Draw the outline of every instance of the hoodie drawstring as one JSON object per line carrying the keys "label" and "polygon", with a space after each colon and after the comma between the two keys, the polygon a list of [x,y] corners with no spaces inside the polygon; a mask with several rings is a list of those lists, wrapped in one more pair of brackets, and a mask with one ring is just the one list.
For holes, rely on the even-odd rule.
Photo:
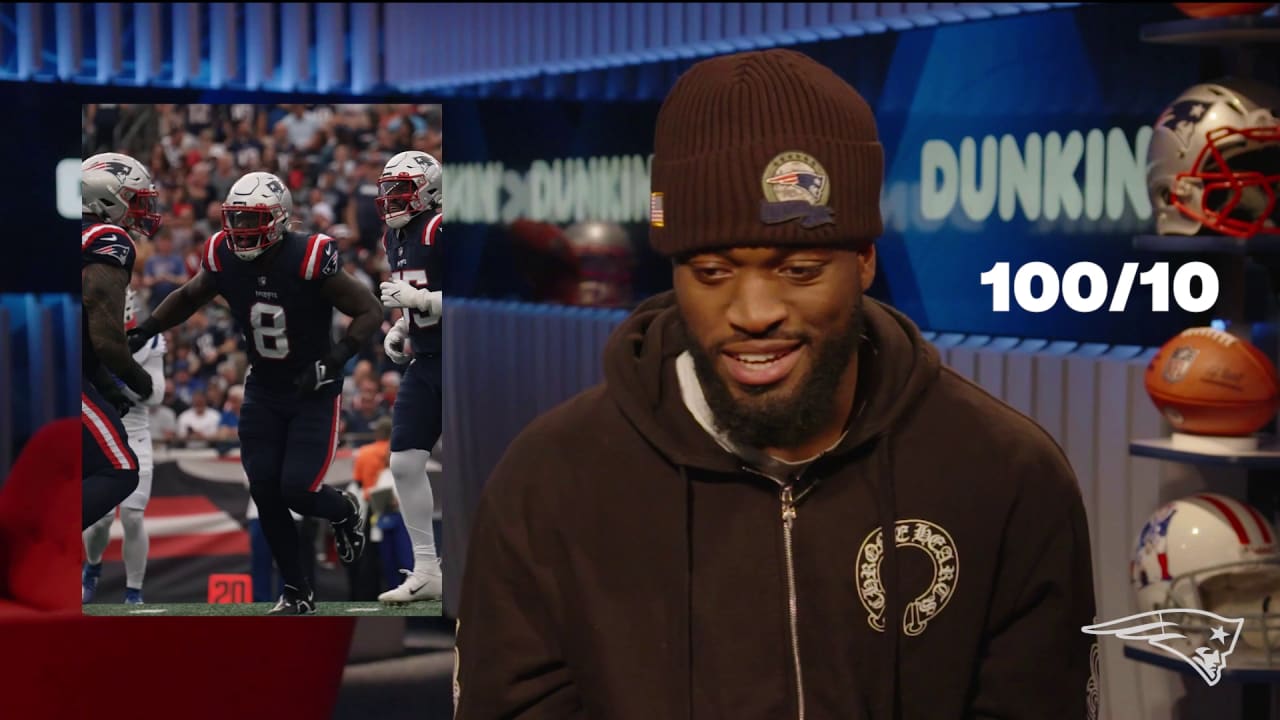
{"label": "hoodie drawstring", "polygon": [[685,663],[688,670],[686,674],[687,709],[684,717],[692,719],[694,713],[693,640],[692,634],[693,608],[693,517],[693,488],[685,465],[679,465],[679,471],[685,492],[685,533],[686,567],[685,650],[686,654]]}
{"label": "hoodie drawstring", "polygon": [[890,720],[896,720],[899,714],[898,703],[898,662],[900,635],[899,628],[903,612],[899,607],[898,578],[898,569],[896,561],[896,503],[893,484],[893,463],[890,436],[887,432],[882,438],[883,446],[877,450],[880,461],[880,474],[878,486],[878,511],[884,543],[880,574],[885,594],[885,630],[888,647],[886,652],[888,673],[887,681],[883,685],[886,696],[882,701]]}

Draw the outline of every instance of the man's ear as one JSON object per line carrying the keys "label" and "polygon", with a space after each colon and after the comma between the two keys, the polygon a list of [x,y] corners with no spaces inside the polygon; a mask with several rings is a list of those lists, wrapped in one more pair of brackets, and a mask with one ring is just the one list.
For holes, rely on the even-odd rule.
{"label": "man's ear", "polygon": [[871,286],[875,278],[876,272],[876,244],[872,241],[863,249],[857,251],[856,254],[862,286],[864,291]]}

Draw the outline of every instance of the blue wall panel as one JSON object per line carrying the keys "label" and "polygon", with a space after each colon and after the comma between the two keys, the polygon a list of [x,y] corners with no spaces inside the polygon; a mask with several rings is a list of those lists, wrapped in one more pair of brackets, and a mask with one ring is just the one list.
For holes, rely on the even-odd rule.
{"label": "blue wall panel", "polygon": [[[1150,287],[1135,284],[1124,312],[1078,313],[1061,301],[1049,312],[994,312],[993,290],[979,278],[997,262],[1009,262],[1011,279],[1028,262],[1047,262],[1062,276],[1075,262],[1097,263],[1115,285],[1125,263],[1138,263],[1141,272],[1169,261],[1171,274],[1191,258],[1133,250],[1133,235],[1152,233],[1153,223],[1145,182],[1145,153],[1154,120],[1164,106],[1203,73],[1201,54],[1180,47],[1139,43],[1140,27],[1168,15],[1168,7],[1130,5],[1011,16],[981,23],[945,24],[898,33],[798,45],[856,87],[875,111],[886,162],[876,296],[893,303],[924,328],[968,333],[1158,345],[1181,328],[1213,319],[1209,313],[1154,312]],[[653,124],[662,98],[689,60],[582,74],[554,101],[497,98],[448,100],[450,223],[459,247],[451,258],[451,282],[463,295],[529,299],[506,226],[517,217],[564,226],[580,220],[619,220],[630,233],[639,261],[635,274],[641,296],[670,286],[670,270],[647,250],[648,173],[642,172],[624,182],[591,168],[620,161],[645,163],[652,150]],[[761,29],[785,27],[787,17],[764,8],[742,12],[759,20]],[[1045,172],[1018,181],[1018,168],[1041,163]],[[1055,152],[1054,145],[1078,144],[1080,153]],[[983,159],[982,147],[996,150],[992,160]],[[578,182],[583,167],[593,182]],[[979,161],[965,163],[967,147]]]}
{"label": "blue wall panel", "polygon": [[511,440],[533,418],[603,379],[600,356],[609,335],[627,314],[622,311],[478,300],[448,300],[443,321],[446,348],[467,348],[465,352],[444,353],[444,421],[442,465],[448,481],[441,483],[446,543],[455,562],[445,562],[446,613],[456,610],[457,594],[467,543],[467,533],[485,481]]}
{"label": "blue wall panel", "polygon": [[[479,85],[505,84],[523,78],[585,72],[662,61],[687,60],[740,49],[786,45],[1073,6],[1079,3],[975,3],[959,9],[953,3],[422,3],[418,4],[98,3],[88,12],[73,4],[14,3],[10,22],[0,22],[0,47],[16,49],[0,57],[0,79],[109,84],[126,72],[137,85],[243,89],[271,88],[285,91],[336,92],[430,91],[447,95],[486,92]],[[157,31],[169,32],[170,42],[161,42]]]}
{"label": "blue wall panel", "polygon": [[37,429],[55,419],[78,416],[80,376],[80,304],[77,295],[0,294],[0,480],[4,476],[21,443]]}

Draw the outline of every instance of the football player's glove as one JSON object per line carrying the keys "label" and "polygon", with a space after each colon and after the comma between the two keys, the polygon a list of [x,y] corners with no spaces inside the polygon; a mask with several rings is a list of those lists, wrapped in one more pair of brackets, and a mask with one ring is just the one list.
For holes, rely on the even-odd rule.
{"label": "football player's glove", "polygon": [[344,337],[331,351],[327,357],[311,364],[295,378],[296,395],[300,398],[320,390],[334,383],[341,385],[347,361],[356,354],[359,348],[359,343],[351,337]]}
{"label": "football player's glove", "polygon": [[127,331],[127,341],[131,355],[136,353],[153,337],[159,333],[156,324],[151,317],[136,327]]}
{"label": "football player's glove", "polygon": [[442,293],[438,291],[434,292],[430,291],[425,288],[416,288],[408,282],[398,279],[391,279],[380,284],[381,301],[385,307],[410,309],[434,317],[439,317],[442,309]]}
{"label": "football player's glove", "polygon": [[404,352],[404,344],[409,332],[407,314],[404,314],[392,327],[385,337],[383,346],[388,358],[398,365],[403,365],[409,362],[412,358],[409,354]]}
{"label": "football player's glove", "polygon": [[325,387],[334,383],[341,383],[343,375],[343,367],[346,363],[341,363],[335,358],[331,356],[321,360],[315,361],[295,378],[295,387],[297,396],[302,397],[320,390]]}
{"label": "football player's glove", "polygon": [[120,417],[124,417],[135,404],[131,399],[126,396],[123,390],[123,385],[113,385],[99,388],[104,400],[114,408],[118,413]]}
{"label": "football player's glove", "polygon": [[[139,363],[133,362],[127,377],[120,378],[128,388],[139,398],[146,398],[151,396],[154,390],[153,381],[150,375]],[[130,400],[131,405],[134,401]]]}

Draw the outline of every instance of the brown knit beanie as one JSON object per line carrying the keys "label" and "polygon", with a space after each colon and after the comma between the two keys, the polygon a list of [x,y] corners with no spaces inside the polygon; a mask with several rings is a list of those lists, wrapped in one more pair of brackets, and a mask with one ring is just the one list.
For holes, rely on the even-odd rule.
{"label": "brown knit beanie", "polygon": [[697,63],[681,76],[661,107],[656,124],[651,181],[651,247],[665,257],[737,245],[847,245],[863,248],[882,233],[880,198],[883,176],[883,155],[872,110],[858,92],[827,68],[799,52],[777,49],[716,57]]}

